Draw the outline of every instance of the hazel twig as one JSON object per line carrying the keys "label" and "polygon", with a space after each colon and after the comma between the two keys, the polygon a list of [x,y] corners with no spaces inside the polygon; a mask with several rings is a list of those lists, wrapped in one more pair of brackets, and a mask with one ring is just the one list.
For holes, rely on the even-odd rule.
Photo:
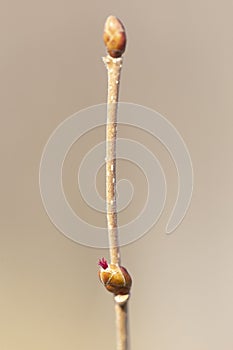
{"label": "hazel twig", "polygon": [[106,191],[107,213],[107,222],[109,241],[111,263],[109,265],[104,258],[99,261],[100,268],[99,275],[101,282],[105,285],[106,289],[114,294],[116,318],[117,340],[117,350],[128,350],[129,348],[127,317],[128,316],[127,307],[132,281],[128,271],[120,265],[120,252],[118,238],[117,217],[116,194],[116,147],[117,125],[117,108],[119,92],[120,76],[123,61],[122,56],[125,50],[126,44],[126,35],[124,27],[120,20],[113,16],[109,16],[105,22],[104,33],[104,42],[106,46],[108,54],[103,59],[108,72],[108,92],[106,138]]}
{"label": "hazel twig", "polygon": [[106,21],[104,29],[104,41],[109,55],[103,58],[105,64],[108,72],[108,89],[107,112],[106,143],[106,191],[107,213],[107,220],[109,237],[111,264],[120,264],[120,255],[118,243],[117,221],[116,202],[116,145],[117,123],[117,106],[119,93],[120,75],[123,60],[121,56],[125,49],[126,43],[126,36],[124,28],[121,22],[115,16],[109,16]]}

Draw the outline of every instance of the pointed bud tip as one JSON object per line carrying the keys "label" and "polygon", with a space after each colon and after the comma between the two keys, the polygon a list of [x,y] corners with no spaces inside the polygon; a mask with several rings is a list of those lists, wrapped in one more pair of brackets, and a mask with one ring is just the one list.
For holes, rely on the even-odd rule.
{"label": "pointed bud tip", "polygon": [[124,26],[120,20],[117,17],[113,16],[109,16],[105,22],[103,39],[108,52],[111,57],[116,58],[121,57],[125,50],[126,44],[126,35]]}
{"label": "pointed bud tip", "polygon": [[104,270],[108,268],[108,264],[105,258],[104,257],[101,259],[99,259],[98,265],[104,269]]}

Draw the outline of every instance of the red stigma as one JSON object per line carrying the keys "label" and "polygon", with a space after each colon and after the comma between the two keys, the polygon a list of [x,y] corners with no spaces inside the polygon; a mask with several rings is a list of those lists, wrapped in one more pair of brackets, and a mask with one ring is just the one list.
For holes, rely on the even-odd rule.
{"label": "red stigma", "polygon": [[104,257],[101,259],[99,259],[98,265],[102,267],[104,270],[108,268],[108,264]]}

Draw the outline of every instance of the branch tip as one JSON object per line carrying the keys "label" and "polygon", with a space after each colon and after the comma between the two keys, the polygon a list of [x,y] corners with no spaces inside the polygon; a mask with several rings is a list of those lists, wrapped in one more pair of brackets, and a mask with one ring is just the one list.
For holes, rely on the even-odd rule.
{"label": "branch tip", "polygon": [[126,34],[124,26],[120,20],[117,17],[113,16],[109,16],[105,22],[103,38],[107,51],[111,57],[116,58],[121,57],[125,50],[126,46]]}

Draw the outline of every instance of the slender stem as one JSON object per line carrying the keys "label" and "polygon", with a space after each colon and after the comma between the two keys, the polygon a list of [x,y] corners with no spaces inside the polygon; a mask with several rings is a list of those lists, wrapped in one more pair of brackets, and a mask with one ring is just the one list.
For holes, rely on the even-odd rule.
{"label": "slender stem", "polygon": [[[123,24],[114,16],[109,16],[105,23],[104,36],[104,41],[109,55],[103,58],[105,64],[108,72],[108,96],[107,115],[106,138],[106,191],[107,213],[107,221],[109,240],[111,264],[120,266],[120,252],[118,239],[117,216],[116,193],[116,148],[117,126],[117,109],[119,93],[120,77],[121,69],[123,60],[121,56],[125,50],[126,42],[126,36]],[[114,299],[115,301],[116,324],[117,334],[117,350],[129,350],[128,333],[127,305],[129,298],[129,294],[125,295],[115,295]]]}
{"label": "slender stem", "polygon": [[117,297],[115,297],[115,310],[116,316],[117,336],[117,350],[125,350],[129,349],[129,341],[128,322],[128,297],[127,300],[123,304],[119,303],[116,301]]}
{"label": "slender stem", "polygon": [[[108,100],[107,115],[106,138],[106,190],[107,212],[107,220],[109,239],[111,264],[120,265],[120,251],[118,243],[117,213],[116,198],[116,147],[117,125],[117,108],[120,80],[120,75],[122,64],[122,58],[113,58],[109,55],[103,59],[108,71]],[[123,295],[125,296],[117,295],[115,299],[116,327],[117,331],[117,350],[127,350],[128,348],[127,303],[130,295]]]}
{"label": "slender stem", "polygon": [[109,237],[110,252],[111,264],[120,264],[120,252],[118,242],[117,216],[116,197],[116,146],[117,124],[117,106],[119,90],[120,75],[122,64],[122,58],[113,58],[109,55],[103,59],[108,71],[108,100],[107,115],[106,138],[106,190],[107,212],[107,221]]}

